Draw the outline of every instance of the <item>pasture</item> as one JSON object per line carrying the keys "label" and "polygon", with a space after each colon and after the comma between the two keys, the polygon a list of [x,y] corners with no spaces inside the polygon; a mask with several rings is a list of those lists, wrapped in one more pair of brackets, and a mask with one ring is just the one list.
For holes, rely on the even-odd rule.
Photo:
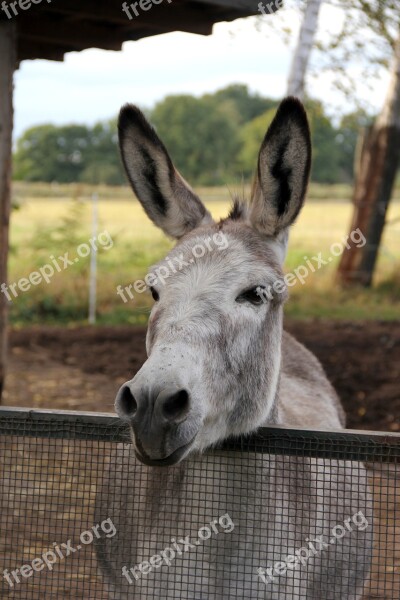
{"label": "pasture", "polygon": [[[166,254],[174,244],[153,226],[128,188],[94,188],[77,184],[69,185],[15,184],[13,188],[13,209],[11,227],[11,248],[9,282],[15,282],[51,262],[50,258],[68,253],[74,259],[77,247],[91,238],[91,194],[96,191],[99,196],[99,232],[108,231],[114,244],[107,250],[100,247],[98,262],[98,306],[99,322],[105,324],[144,324],[152,301],[148,293],[134,294],[134,299],[125,303],[116,293],[117,286],[125,287],[144,277],[148,268]],[[313,274],[309,268],[304,283],[298,281],[291,289],[291,297],[286,307],[287,315],[296,318],[320,317],[357,320],[392,320],[398,317],[400,306],[400,279],[398,266],[400,261],[400,193],[398,189],[390,211],[376,271],[375,284],[372,290],[343,291],[335,284],[334,277],[339,258],[330,252],[331,244],[342,243],[347,234],[352,210],[350,201],[351,189],[346,186],[331,186],[311,185],[305,208],[292,230],[286,272],[293,271],[320,253],[328,264],[324,265]],[[26,292],[20,292],[11,302],[11,316],[13,324],[40,323],[84,323],[87,313],[89,258],[80,258],[75,264],[54,275],[49,283],[43,282]],[[231,201],[231,194],[241,190],[222,188],[205,188],[196,190],[216,219],[227,215]]]}

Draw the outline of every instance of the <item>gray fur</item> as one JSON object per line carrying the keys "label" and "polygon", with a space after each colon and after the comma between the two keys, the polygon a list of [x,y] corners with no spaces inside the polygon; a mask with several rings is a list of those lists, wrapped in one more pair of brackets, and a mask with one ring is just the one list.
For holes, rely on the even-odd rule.
{"label": "gray fur", "polygon": [[[364,465],[302,457],[276,456],[206,451],[228,437],[255,432],[260,426],[277,425],[306,429],[339,429],[344,426],[344,411],[317,358],[282,330],[283,306],[288,294],[284,288],[260,306],[241,300],[243,291],[259,285],[268,286],[281,278],[289,227],[301,209],[309,168],[308,144],[309,134],[304,110],[291,99],[282,105],[260,152],[260,169],[251,211],[237,205],[229,218],[219,223],[201,222],[185,234],[168,258],[152,269],[153,273],[179,255],[186,266],[156,285],[159,298],[150,316],[147,343],[148,359],[133,379],[124,385],[115,402],[118,413],[131,425],[133,445],[114,448],[107,480],[97,499],[96,522],[111,517],[119,533],[113,538],[101,538],[97,543],[98,560],[112,597],[119,600],[148,600],[159,597],[186,600],[238,600],[243,598],[281,600],[359,600],[369,571],[372,548],[372,510]],[[129,584],[122,574],[123,566],[133,567],[171,545],[171,537],[194,537],[200,527],[228,512],[236,527],[230,534],[220,534],[181,556],[170,566],[165,565]],[[270,567],[306,545],[306,540],[321,535],[329,539],[332,529],[361,510],[369,522],[365,531],[354,529],[340,541],[266,586],[257,573],[257,567]],[[173,422],[165,418],[162,405],[169,390],[186,389],[190,402]],[[203,257],[191,262],[194,247],[223,233],[228,246],[207,252]],[[176,212],[162,216],[169,232],[186,219]],[[171,466],[145,466],[137,457],[151,465],[167,464]],[[154,141],[149,137],[145,142],[150,148]],[[284,200],[276,196],[281,189]]]}

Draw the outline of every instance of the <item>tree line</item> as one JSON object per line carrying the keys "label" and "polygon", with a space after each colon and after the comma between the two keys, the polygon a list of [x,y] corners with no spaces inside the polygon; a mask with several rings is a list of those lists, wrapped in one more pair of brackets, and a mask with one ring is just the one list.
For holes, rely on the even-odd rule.
{"label": "tree line", "polygon": [[[233,84],[212,94],[196,97],[189,95],[176,95],[167,97],[145,112],[166,144],[178,168],[191,183],[198,185],[217,185],[237,182],[251,177],[255,168],[258,150],[266,130],[273,117],[278,101],[251,92],[246,85]],[[119,157],[116,118],[92,126],[78,125],[68,125],[58,126],[46,124],[30,128],[18,139],[14,156],[14,180],[67,183],[76,182],[95,184],[121,185],[126,182]],[[359,131],[371,122],[371,118],[362,110],[345,115],[336,122],[329,116],[320,101],[308,99],[305,103],[308,110],[313,140],[313,159],[312,180],[321,183],[351,182],[353,178],[353,160]]]}

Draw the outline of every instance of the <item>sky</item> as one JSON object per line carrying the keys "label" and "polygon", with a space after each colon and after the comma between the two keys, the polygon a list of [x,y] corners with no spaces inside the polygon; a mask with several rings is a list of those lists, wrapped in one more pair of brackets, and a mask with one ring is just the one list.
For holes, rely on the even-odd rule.
{"label": "sky", "polygon": [[[64,62],[37,60],[23,62],[15,76],[15,119],[14,140],[29,126],[52,122],[56,124],[83,123],[90,125],[97,121],[114,117],[123,103],[130,102],[149,108],[167,95],[185,93],[196,95],[215,91],[231,83],[245,83],[254,92],[278,99],[284,96],[293,48],[299,27],[299,15],[287,8],[280,18],[293,28],[292,43],[288,48],[264,23],[262,19],[275,19],[276,15],[254,17],[215,25],[213,35],[207,36],[175,32],[124,44],[122,52],[105,51],[94,49],[66,54]],[[322,99],[333,113],[345,109],[343,98],[333,89],[328,74],[309,81],[307,90],[310,96]],[[320,17],[320,34],[339,26],[342,16],[333,7],[324,5]],[[373,91],[362,91],[372,108],[378,109],[383,104],[384,82]]]}

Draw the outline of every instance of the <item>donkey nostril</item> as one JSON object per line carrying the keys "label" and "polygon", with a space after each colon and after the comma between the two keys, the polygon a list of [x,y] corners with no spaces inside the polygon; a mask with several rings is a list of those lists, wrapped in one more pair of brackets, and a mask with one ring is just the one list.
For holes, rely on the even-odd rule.
{"label": "donkey nostril", "polygon": [[137,410],[137,403],[135,398],[130,390],[129,386],[124,385],[119,392],[117,398],[116,402],[118,406],[119,411],[123,416],[132,417],[136,414]]}
{"label": "donkey nostril", "polygon": [[178,422],[184,418],[188,412],[190,401],[189,403],[190,398],[189,393],[183,389],[168,397],[164,399],[162,406],[162,412],[164,416],[167,420],[172,421]]}

